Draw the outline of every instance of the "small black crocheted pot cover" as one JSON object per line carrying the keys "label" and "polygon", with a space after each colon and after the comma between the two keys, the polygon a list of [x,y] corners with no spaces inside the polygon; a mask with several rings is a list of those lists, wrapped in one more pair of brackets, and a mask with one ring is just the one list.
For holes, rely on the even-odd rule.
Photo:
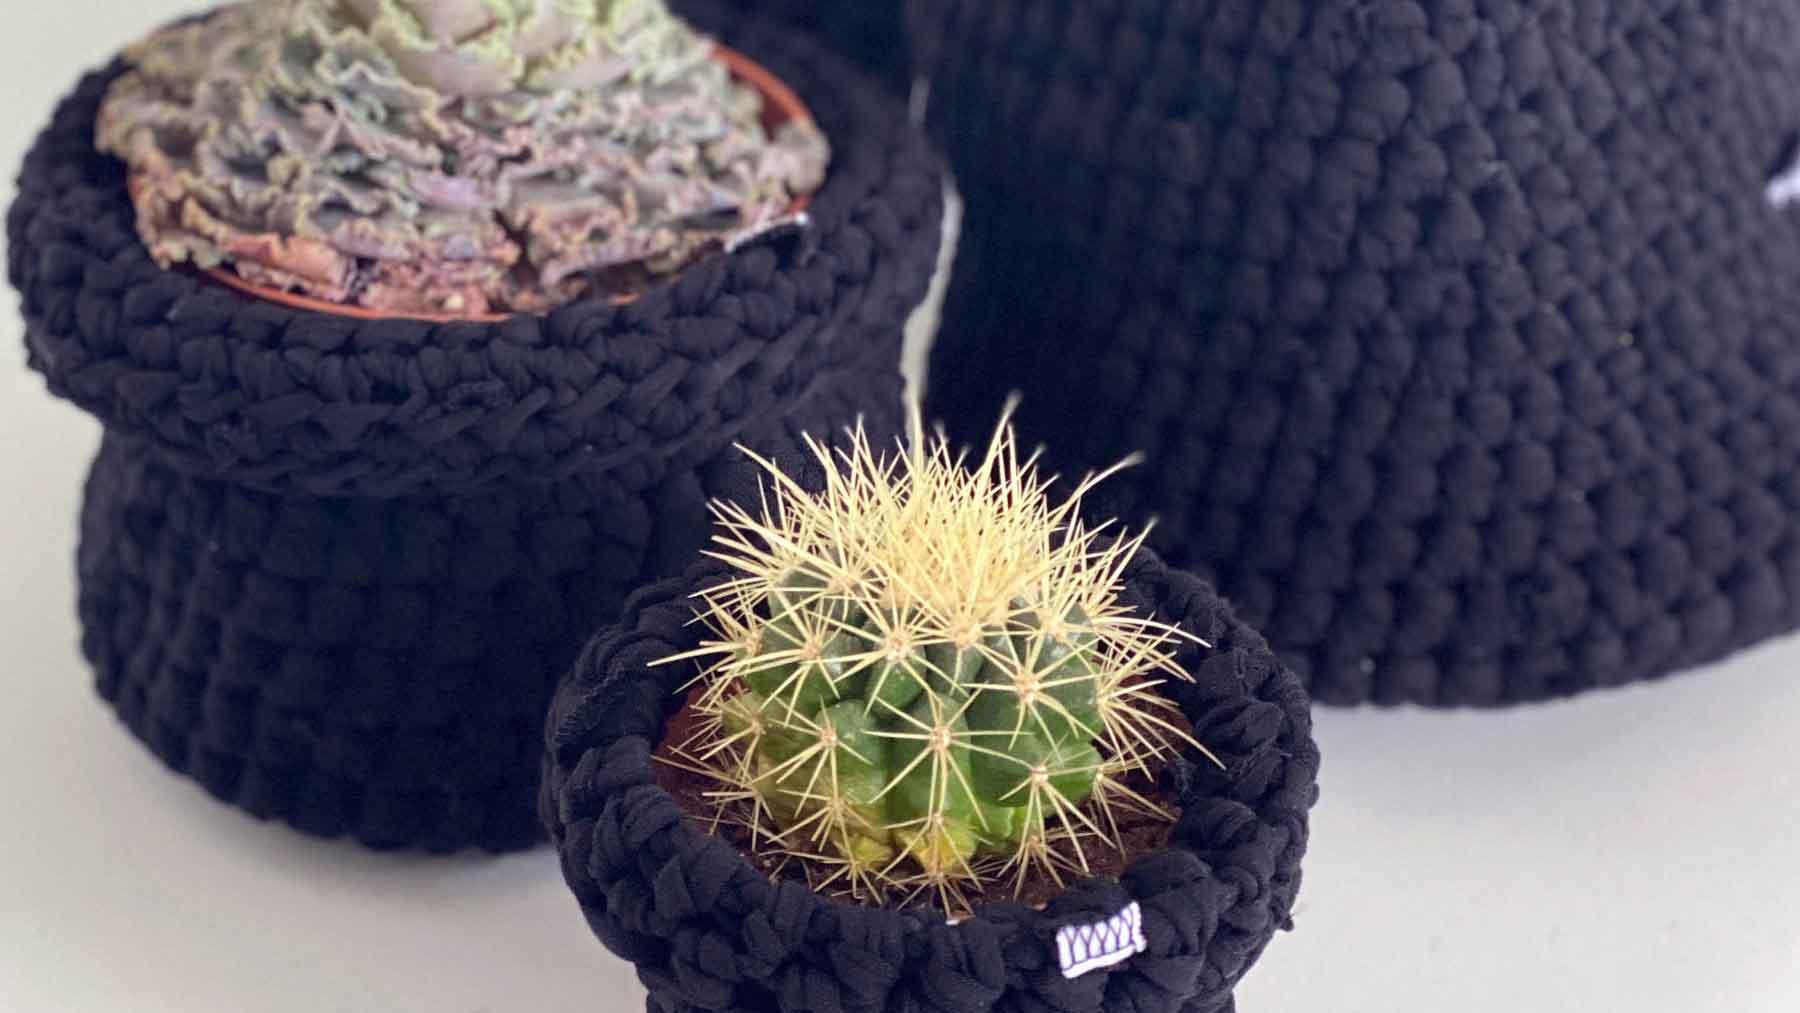
{"label": "small black crocheted pot cover", "polygon": [[[557,693],[548,725],[541,812],[562,857],[564,873],[595,933],[614,953],[635,963],[656,1013],[872,1013],[924,1009],[966,1013],[1200,1013],[1229,1008],[1230,991],[1289,917],[1299,886],[1319,758],[1311,736],[1308,700],[1297,678],[1205,583],[1143,551],[1125,571],[1126,596],[1136,610],[1203,638],[1214,647],[1184,646],[1176,659],[1195,679],[1170,688],[1197,735],[1225,764],[1182,764],[1175,781],[1182,811],[1170,847],[1134,863],[1119,881],[1095,880],[1076,886],[1041,910],[1000,902],[953,926],[929,912],[895,913],[822,897],[796,881],[772,882],[726,839],[709,835],[655,780],[652,754],[697,672],[694,664],[651,666],[661,658],[694,649],[704,637],[689,594],[730,576],[723,566],[710,562],[635,594],[618,624],[592,642]],[[1058,930],[1101,924],[1136,903],[1147,948],[1122,964],[1065,978],[1057,942]]]}
{"label": "small black crocheted pot cover", "polygon": [[[910,63],[902,16],[903,0],[726,0],[732,13],[752,15],[818,35],[825,45],[859,65],[897,93],[910,85]],[[700,7],[719,0],[670,0],[670,7],[678,13],[689,16],[689,6]]]}
{"label": "small black crocheted pot cover", "polygon": [[1800,8],[1787,0],[1372,0],[1358,4],[1299,0],[908,0],[915,47],[932,76],[931,128],[949,150],[969,207],[963,250],[931,378],[932,409],[966,439],[988,430],[1006,390],[1022,389],[1021,436],[1046,442],[1065,476],[1145,449],[1149,463],[1102,487],[1090,504],[1110,516],[1160,519],[1152,542],[1171,562],[1207,573],[1296,667],[1318,701],[1490,705],[1565,695],[1689,667],[1800,624],[1800,219],[1771,180],[1793,166],[1800,137]]}
{"label": "small black crocheted pot cover", "polygon": [[626,308],[596,302],[499,323],[363,322],[256,302],[191,273],[158,269],[137,239],[120,165],[92,150],[95,110],[118,65],[86,77],[30,151],[8,221],[10,278],[21,292],[30,360],[55,391],[101,418],[107,433],[88,485],[79,562],[83,645],[104,696],[161,758],[252,813],[383,847],[523,847],[542,835],[534,810],[544,711],[554,685],[596,624],[610,620],[632,588],[685,567],[707,535],[706,499],[745,490],[751,468],[734,442],[794,462],[803,432],[828,437],[862,415],[876,433],[899,431],[902,327],[930,283],[942,220],[942,169],[896,99],[810,38],[689,3],[734,45],[770,67],[803,96],[834,143],[835,161],[806,231],[705,262]]}

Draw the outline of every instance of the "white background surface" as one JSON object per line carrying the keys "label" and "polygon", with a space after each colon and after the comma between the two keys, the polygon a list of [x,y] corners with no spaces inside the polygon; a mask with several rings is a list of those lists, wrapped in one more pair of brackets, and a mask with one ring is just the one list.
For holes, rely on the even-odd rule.
{"label": "white background surface", "polygon": [[[1238,994],[1243,1013],[1791,1013],[1800,1005],[1800,645],[1791,640],[1662,684],[1501,714],[1322,712],[1317,725],[1326,765],[1295,933],[1278,938]],[[0,810],[0,1011],[497,1013],[642,1010],[633,973],[590,938],[548,850],[498,860],[385,857],[255,823],[164,771],[93,696],[76,647],[72,578],[78,487],[98,434],[89,418],[49,398],[26,371],[9,292],[0,329]],[[0,155],[9,203],[13,167],[54,100],[84,67],[185,6],[175,0],[7,0],[0,35]]]}

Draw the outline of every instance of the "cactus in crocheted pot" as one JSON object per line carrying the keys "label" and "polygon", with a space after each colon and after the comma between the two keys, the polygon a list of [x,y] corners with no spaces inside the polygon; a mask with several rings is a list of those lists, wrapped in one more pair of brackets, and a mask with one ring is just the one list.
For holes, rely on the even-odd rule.
{"label": "cactus in crocheted pot", "polygon": [[159,32],[126,52],[132,67],[110,90],[96,129],[99,149],[125,159],[142,237],[161,265],[228,266],[250,282],[385,312],[468,313],[543,310],[585,296],[626,296],[779,216],[822,183],[830,150],[814,124],[803,120],[765,129],[761,95],[733,79],[705,40],[655,0],[255,0]]}
{"label": "cactus in crocheted pot", "polygon": [[885,461],[857,433],[846,453],[815,451],[827,477],[822,494],[809,495],[770,464],[771,496],[757,513],[732,504],[715,507],[721,526],[714,555],[734,565],[741,577],[704,593],[699,613],[714,635],[699,651],[670,660],[707,662],[689,703],[696,729],[670,750],[671,762],[704,775],[714,817],[742,824],[760,849],[803,868],[816,888],[836,888],[862,901],[904,903],[929,894],[953,914],[996,885],[1016,895],[1029,879],[1087,874],[1095,848],[1117,848],[1122,814],[1170,818],[1147,795],[1157,771],[1183,744],[1197,748],[1161,683],[1188,677],[1171,659],[1177,629],[1135,615],[1119,601],[1120,576],[1142,539],[1110,539],[1078,520],[1080,498],[1099,476],[1053,507],[1031,461],[1021,459],[1004,422],[974,468],[916,430],[910,451]]}

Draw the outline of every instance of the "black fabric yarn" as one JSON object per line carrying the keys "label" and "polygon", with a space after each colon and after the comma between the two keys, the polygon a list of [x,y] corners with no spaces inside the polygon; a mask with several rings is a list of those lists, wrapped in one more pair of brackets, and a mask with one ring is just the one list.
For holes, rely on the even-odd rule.
{"label": "black fabric yarn", "polygon": [[[881,1013],[934,1010],[946,1013],[1207,1013],[1231,1009],[1231,991],[1279,928],[1290,927],[1320,756],[1311,738],[1308,700],[1297,678],[1204,582],[1143,552],[1128,567],[1124,581],[1130,605],[1214,644],[1184,646],[1177,659],[1196,681],[1170,684],[1178,704],[1226,769],[1197,761],[1175,779],[1182,811],[1169,848],[1136,861],[1120,879],[1081,882],[1039,911],[1014,903],[993,903],[953,927],[930,912],[891,912],[822,897],[798,882],[773,883],[725,839],[707,834],[655,780],[653,752],[696,672],[693,664],[651,667],[655,660],[695,648],[703,637],[689,594],[730,576],[721,564],[708,562],[635,594],[617,625],[593,640],[557,693],[548,724],[541,814],[561,854],[564,874],[597,937],[614,953],[636,965],[654,1013]],[[1141,907],[1148,950],[1123,964],[1065,981],[1053,941],[1057,928],[1108,918],[1135,900]]]}
{"label": "black fabric yarn", "polygon": [[1161,521],[1152,543],[1173,563],[1206,573],[1278,647],[1321,702],[1494,705],[1566,695],[1685,669],[1800,624],[1800,214],[1773,202],[1767,185],[1800,155],[1800,9],[1787,0],[1371,0],[1355,4],[1297,0],[908,0],[915,49],[931,82],[930,129],[948,150],[968,203],[964,245],[933,367],[930,406],[965,440],[987,431],[1007,390],[1023,390],[1019,427],[1068,476],[1144,449],[1150,460],[1091,498],[1097,512]]}
{"label": "black fabric yarn", "polygon": [[942,168],[895,98],[809,38],[692,1],[687,11],[774,71],[804,96],[835,146],[835,162],[805,230],[702,263],[625,308],[593,302],[500,323],[363,322],[253,301],[195,274],[157,269],[136,237],[120,164],[93,152],[93,117],[117,65],[86,77],[30,151],[8,221],[10,278],[20,291],[30,360],[57,393],[101,418],[107,432],[88,484],[79,563],[83,646],[104,697],[165,762],[254,814],[381,847],[521,848],[540,836],[534,803],[543,714],[554,684],[594,628],[614,616],[630,589],[683,568],[707,535],[706,499],[741,486],[738,441],[787,461],[799,453],[801,433],[831,435],[862,415],[875,434],[899,429],[901,329],[928,286],[940,237]]}
{"label": "black fabric yarn", "polygon": [[[797,28],[817,35],[828,47],[859,65],[896,93],[904,91],[910,84],[910,63],[902,16],[903,0],[728,0],[733,14],[747,15]],[[671,8],[684,15],[691,0],[671,0]]]}

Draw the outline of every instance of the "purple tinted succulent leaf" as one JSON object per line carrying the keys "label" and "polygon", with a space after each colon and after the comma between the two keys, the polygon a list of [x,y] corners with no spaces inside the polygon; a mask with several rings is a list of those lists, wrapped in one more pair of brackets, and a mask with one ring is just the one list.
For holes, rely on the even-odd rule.
{"label": "purple tinted succulent leaf", "polygon": [[711,57],[712,45],[670,14],[661,0],[257,0],[154,35],[127,52],[132,69],[113,84],[97,125],[97,146],[130,163],[130,188],[144,241],[160,264],[230,265],[248,280],[388,312],[540,311],[575,298],[631,293],[785,214],[794,199],[821,186],[830,155],[826,140],[810,122],[764,130],[761,98]]}

